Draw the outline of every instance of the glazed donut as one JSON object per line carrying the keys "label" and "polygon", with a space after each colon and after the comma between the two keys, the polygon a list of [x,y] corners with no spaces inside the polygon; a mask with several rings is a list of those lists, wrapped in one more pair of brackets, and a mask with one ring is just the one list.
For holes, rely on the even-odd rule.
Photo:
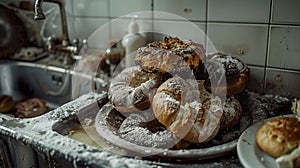
{"label": "glazed donut", "polygon": [[41,99],[37,98],[31,98],[17,104],[16,107],[17,111],[15,115],[16,117],[21,118],[30,118],[39,116],[49,111],[49,109],[47,106],[45,101]]}
{"label": "glazed donut", "polygon": [[150,107],[150,101],[149,97],[151,94],[151,92],[155,92],[156,88],[163,82],[164,75],[158,75],[147,73],[141,70],[140,66],[130,67],[125,69],[120,73],[113,78],[112,77],[111,83],[108,90],[108,97],[111,103],[114,105],[115,109],[121,112],[132,112],[146,109]]}
{"label": "glazed donut", "polygon": [[153,112],[159,122],[163,124],[170,132],[172,132],[174,137],[178,138],[182,138],[187,141],[194,143],[201,143],[206,142],[212,139],[216,136],[219,131],[220,127],[221,118],[223,114],[222,107],[222,103],[220,99],[210,94],[208,98],[201,97],[205,100],[199,100],[202,94],[197,94],[197,92],[201,91],[197,85],[196,87],[188,80],[180,77],[176,75],[173,77],[168,79],[168,80],[161,84],[153,98],[152,102],[152,106]]}
{"label": "glazed donut", "polygon": [[[249,81],[250,71],[246,64],[245,64],[239,59],[233,56],[220,54],[221,53],[217,53],[210,56],[209,55],[210,59],[206,61],[206,68],[209,78],[206,82],[205,87],[206,85],[206,89],[216,95],[224,95],[231,96],[237,94],[241,92],[245,89],[247,82]],[[222,80],[227,81],[225,82],[221,82]],[[212,81],[216,81],[217,82],[212,82]]]}
{"label": "glazed donut", "polygon": [[177,38],[165,37],[163,42],[159,42],[157,41],[150,43],[145,47],[139,48],[135,59],[135,63],[140,66],[143,70],[151,72],[159,72],[163,73],[168,72],[168,73],[172,72],[185,71],[185,69],[192,69],[198,66],[206,57],[205,50],[201,44],[193,42],[189,40],[181,40]]}
{"label": "glazed donut", "polygon": [[229,128],[231,128],[239,124],[242,113],[242,107],[240,103],[235,97],[231,96],[232,97],[229,97],[225,100],[223,110],[223,115],[221,119],[221,128],[219,129],[223,130]]}
{"label": "glazed donut", "polygon": [[7,113],[14,110],[14,107],[15,105],[12,97],[7,95],[0,95],[0,113]]}

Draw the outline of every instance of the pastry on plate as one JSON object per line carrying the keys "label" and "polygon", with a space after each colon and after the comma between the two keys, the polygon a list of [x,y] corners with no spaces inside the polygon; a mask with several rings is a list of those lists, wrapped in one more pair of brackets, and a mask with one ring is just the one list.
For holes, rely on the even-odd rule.
{"label": "pastry on plate", "polygon": [[257,144],[262,150],[275,158],[277,158],[292,151],[294,149],[300,144],[300,122],[297,118],[293,117],[281,116],[282,117],[275,118],[268,121],[259,128],[256,134],[256,140]]}

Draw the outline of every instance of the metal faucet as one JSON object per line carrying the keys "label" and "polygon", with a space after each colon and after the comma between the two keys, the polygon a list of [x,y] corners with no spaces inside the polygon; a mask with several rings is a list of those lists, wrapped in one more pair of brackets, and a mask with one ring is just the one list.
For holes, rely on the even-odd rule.
{"label": "metal faucet", "polygon": [[61,45],[57,45],[54,41],[56,40],[52,38],[49,38],[49,42],[48,49],[51,51],[59,51],[66,52],[66,53],[78,55],[80,51],[80,48],[87,42],[84,40],[83,39],[82,43],[81,45],[78,39],[75,39],[74,41],[74,45],[71,45],[69,37],[67,21],[66,16],[65,7],[64,3],[60,0],[35,0],[35,6],[34,4],[35,12],[34,19],[37,20],[41,20],[45,19],[45,16],[42,9],[42,3],[45,2],[54,3],[58,4],[60,11],[61,16],[62,34],[62,40]]}

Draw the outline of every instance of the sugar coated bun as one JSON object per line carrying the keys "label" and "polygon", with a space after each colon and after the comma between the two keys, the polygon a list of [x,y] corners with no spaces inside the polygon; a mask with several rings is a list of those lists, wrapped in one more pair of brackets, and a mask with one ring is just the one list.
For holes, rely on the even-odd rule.
{"label": "sugar coated bun", "polygon": [[146,109],[150,107],[150,102],[151,92],[155,92],[157,88],[162,82],[163,75],[150,74],[144,71],[138,66],[133,66],[135,67],[130,67],[125,69],[120,73],[116,76],[112,78],[111,83],[108,90],[108,97],[110,101],[114,106],[115,109],[121,112],[132,112]]}
{"label": "sugar coated bun", "polygon": [[240,119],[242,115],[242,107],[240,103],[235,97],[231,96],[226,99],[224,103],[223,112],[224,113],[222,118],[221,121],[221,128],[219,129],[225,129],[233,127],[240,123]]}
{"label": "sugar coated bun", "polygon": [[246,64],[244,63],[239,59],[233,56],[227,55],[225,55],[217,53],[218,54],[211,55],[208,60],[207,60],[205,65],[207,69],[208,77],[209,75],[209,80],[207,80],[205,85],[207,89],[216,95],[225,95],[225,94],[229,96],[235,95],[241,92],[245,89],[246,85],[249,80],[250,75],[250,71]]}
{"label": "sugar coated bun", "polygon": [[256,141],[259,147],[265,152],[276,158],[281,156],[289,152],[295,148],[300,144],[300,122],[297,118],[291,117],[282,116],[268,121],[263,125],[260,127],[256,134]]}
{"label": "sugar coated bun", "polygon": [[21,102],[16,105],[17,112],[16,113],[16,117],[21,118],[30,118],[39,116],[49,111],[48,106],[47,108],[46,103],[44,100],[37,98],[31,98],[26,100],[22,102]]}
{"label": "sugar coated bun", "polygon": [[205,51],[202,44],[197,43],[189,40],[181,40],[177,38],[165,37],[163,41],[161,42],[156,41],[148,44],[146,47],[139,48],[135,59],[135,63],[140,66],[143,70],[147,71],[156,72],[163,72],[161,73],[170,72],[185,71],[185,69],[192,69],[199,66],[200,63],[206,58]]}
{"label": "sugar coated bun", "polygon": [[163,124],[176,138],[182,138],[187,141],[194,143],[199,143],[206,142],[210,140],[215,137],[218,132],[220,128],[220,124],[223,113],[222,108],[222,104],[220,99],[211,95],[204,96],[203,94],[198,94],[199,90],[198,86],[193,85],[189,80],[180,78],[179,76],[175,76],[170,78],[162,84],[161,84],[153,98],[152,103],[152,107],[154,114],[159,122]]}

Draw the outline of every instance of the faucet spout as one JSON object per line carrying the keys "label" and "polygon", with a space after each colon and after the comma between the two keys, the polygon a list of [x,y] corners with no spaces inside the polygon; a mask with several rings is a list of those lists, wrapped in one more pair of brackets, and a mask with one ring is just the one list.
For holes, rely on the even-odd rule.
{"label": "faucet spout", "polygon": [[59,0],[35,0],[35,4],[34,6],[35,10],[35,14],[34,19],[36,20],[40,20],[45,19],[45,16],[43,12],[42,7],[43,2],[55,3],[59,6],[61,18],[62,34],[62,45],[65,46],[69,45],[70,42],[69,37],[67,21],[66,16],[65,8],[64,3]]}
{"label": "faucet spout", "polygon": [[34,5],[35,12],[34,19],[37,20],[41,20],[45,19],[45,16],[43,12],[41,4],[42,4],[43,0],[36,0],[35,3],[35,7]]}

